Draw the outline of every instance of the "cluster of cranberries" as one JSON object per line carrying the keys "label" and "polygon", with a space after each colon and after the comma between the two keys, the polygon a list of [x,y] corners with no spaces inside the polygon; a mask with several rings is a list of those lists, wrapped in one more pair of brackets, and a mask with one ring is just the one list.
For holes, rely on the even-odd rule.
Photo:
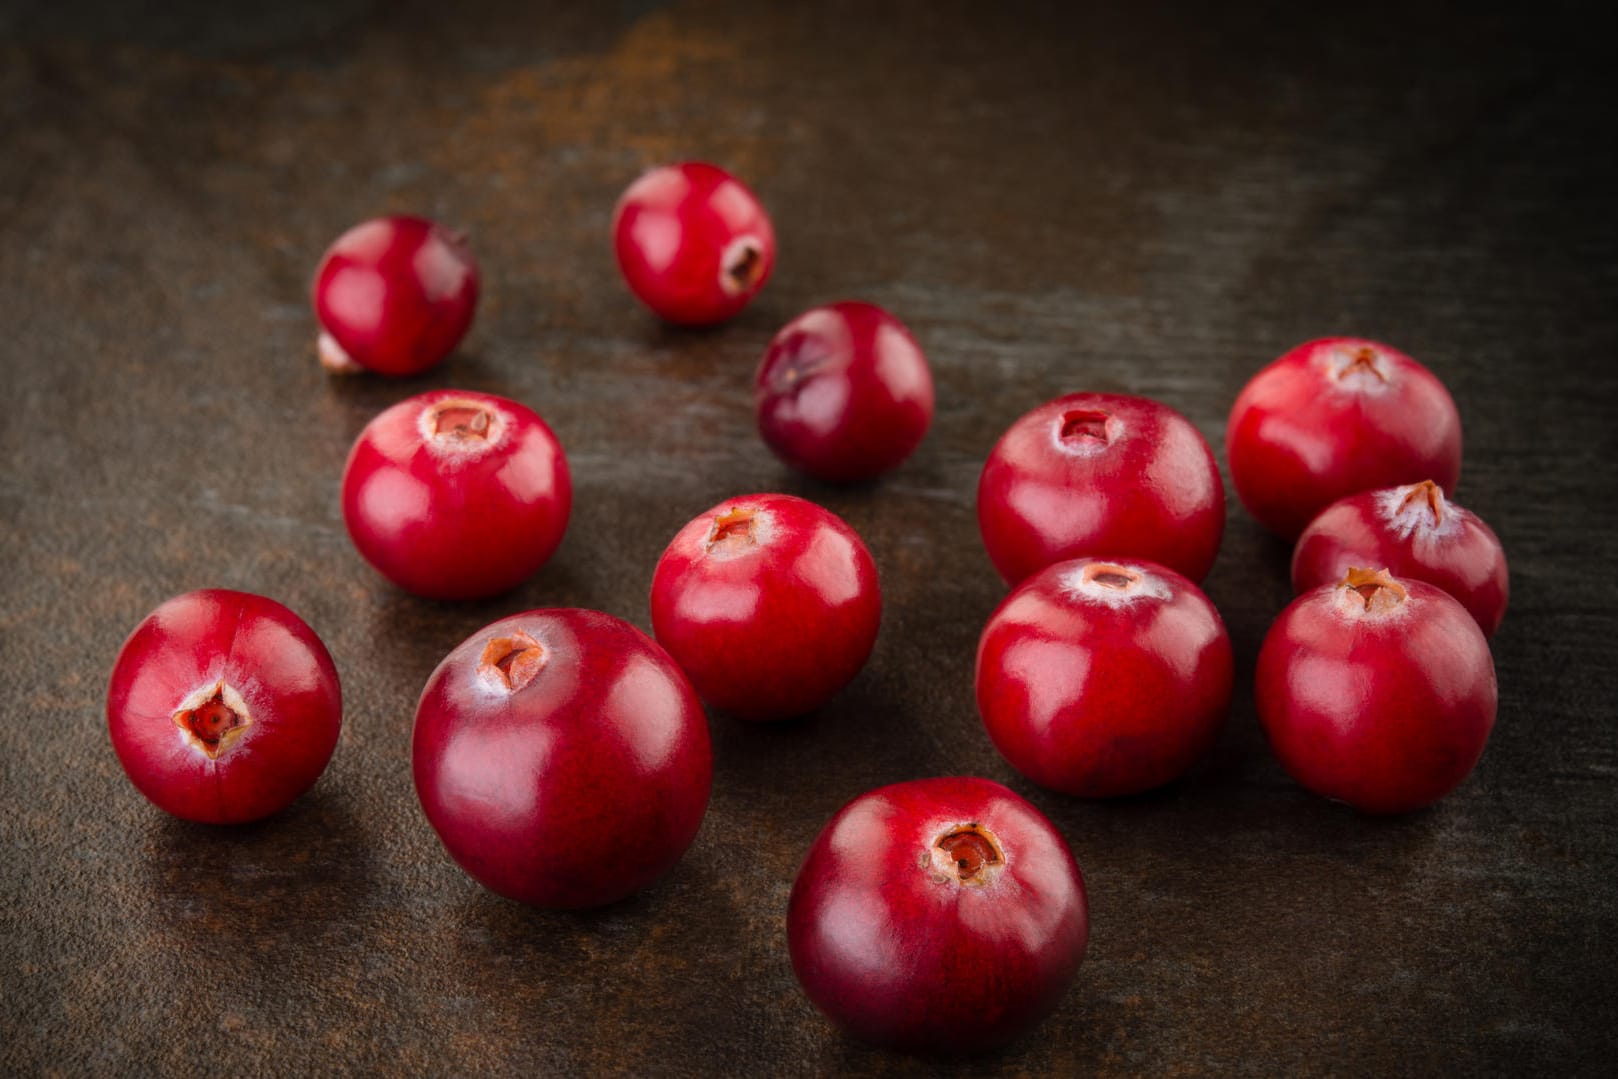
{"label": "cluster of cranberries", "polygon": [[[704,704],[746,721],[779,721],[820,707],[858,674],[873,649],[882,612],[876,565],[861,538],[839,517],[803,498],[766,493],[728,499],[695,516],[670,542],[651,578],[652,639],[611,614],[575,609],[530,610],[496,621],[462,642],[432,671],[420,696],[413,735],[413,779],[425,815],[453,859],[487,888],[522,902],[571,909],[613,902],[649,884],[678,861],[701,827],[714,771]],[[1238,494],[1260,522],[1298,540],[1292,570],[1299,597],[1277,620],[1258,659],[1257,708],[1278,756],[1302,785],[1370,812],[1399,812],[1430,804],[1462,781],[1480,755],[1495,714],[1495,683],[1487,644],[1507,601],[1505,557],[1488,526],[1446,499],[1460,472],[1460,424],[1451,398],[1426,368],[1375,342],[1335,339],[1302,345],[1259,374],[1240,395],[1229,423],[1228,459]],[[976,700],[988,737],[1014,767],[1039,785],[1087,799],[1130,795],[1174,781],[1211,747],[1229,712],[1235,674],[1230,636],[1199,584],[1214,564],[1225,525],[1225,490],[1210,446],[1183,415],[1151,399],[1084,392],[1051,401],[1017,420],[988,455],[976,496],[986,553],[1013,590],[983,628],[976,659]],[[1053,1012],[1083,959],[1089,928],[1084,880],[1063,837],[1029,802],[986,778],[919,779],[867,792],[843,807],[812,845],[791,892],[787,921],[791,961],[809,999],[846,1030],[878,1044],[924,1053],[1000,1046]],[[285,606],[245,593],[206,589],[165,602],[132,632],[113,669],[107,706],[113,745],[132,782],[156,805],[185,819],[221,823],[258,819],[284,807],[315,783],[336,745],[342,712],[336,668],[315,633]],[[493,394],[441,389],[404,400],[373,418],[356,441],[341,478],[342,515],[358,552],[399,588],[439,601],[498,596],[534,574],[558,548],[570,517],[573,478],[558,438],[532,409]],[[903,463],[927,433],[935,399],[928,362],[907,328],[880,307],[851,301],[811,309],[772,340],[754,379],[759,434],[786,463],[829,482],[866,481]],[[471,326],[480,276],[464,239],[422,218],[394,217],[357,225],[330,247],[314,279],[320,360],[332,370],[412,375],[441,362]],[[736,315],[769,278],[776,258],[772,223],[749,189],[714,165],[689,163],[652,170],[625,191],[612,224],[616,259],[634,295],[668,322],[706,326]]]}

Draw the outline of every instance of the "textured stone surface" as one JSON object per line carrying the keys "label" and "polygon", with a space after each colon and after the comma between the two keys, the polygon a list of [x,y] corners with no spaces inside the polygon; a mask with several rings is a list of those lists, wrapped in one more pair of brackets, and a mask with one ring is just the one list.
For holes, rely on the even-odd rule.
{"label": "textured stone surface", "polygon": [[[1024,1043],[964,1070],[992,1074],[1554,1074],[1612,1059],[1618,826],[1615,628],[1618,178],[1600,75],[1613,16],[1562,4],[1462,20],[1378,3],[1312,17],[1296,4],[995,11],[993,5],[597,5],[401,6],[342,0],[244,15],[218,4],[0,4],[0,1072],[69,1074],[916,1073],[928,1066],[871,1052],[832,1033],[798,993],[784,949],[784,902],[799,856],[834,809],[869,786],[927,774],[979,772],[1029,795],[1067,835],[1091,883],[1094,947],[1060,1013]],[[1149,798],[1093,805],[1032,790],[989,747],[970,698],[973,646],[1002,590],[978,544],[972,505],[977,469],[999,431],[1042,399],[1080,388],[1147,393],[1181,408],[1218,446],[1228,405],[1253,370],[1298,340],[1343,331],[1385,339],[1434,367],[1459,401],[1468,440],[1459,499],[1495,525],[1513,558],[1513,604],[1495,644],[1501,719],[1476,775],[1437,809],[1398,820],[1368,820],[1299,792],[1267,753],[1251,704],[1250,669],[1267,623],[1287,600],[1286,551],[1236,507],[1209,589],[1237,643],[1238,700],[1217,751],[1186,780]],[[882,571],[888,610],[870,668],[822,714],[768,729],[714,717],[717,777],[709,818],[683,864],[646,894],[594,915],[530,912],[478,889],[441,852],[411,792],[407,746],[416,693],[439,657],[483,622],[535,605],[597,606],[647,626],[646,591],[661,546],[689,516],[732,492],[803,493],[842,513],[867,539]],[[227,831],[166,820],[126,784],[104,734],[104,680],[123,635],[164,597],[209,584],[254,590],[288,603],[326,638],[345,682],[346,727],[329,771],[311,794],[275,820]],[[512,596],[460,607],[412,600],[370,573],[345,539],[335,491],[347,447],[369,416],[403,395],[440,384],[501,392],[539,409],[566,444],[577,481],[576,516],[558,557]],[[912,326],[935,365],[940,405],[933,433],[910,464],[878,486],[838,491],[787,474],[753,434],[749,377],[773,329],[806,306],[844,296],[885,304]],[[324,244],[361,217],[411,209],[466,227],[486,275],[485,303],[463,353],[416,383],[328,379],[315,366],[305,286]],[[743,317],[712,333],[660,328],[620,287],[605,236],[616,194],[644,166],[685,155],[722,161],[750,181],[774,214],[782,252],[776,279]]]}

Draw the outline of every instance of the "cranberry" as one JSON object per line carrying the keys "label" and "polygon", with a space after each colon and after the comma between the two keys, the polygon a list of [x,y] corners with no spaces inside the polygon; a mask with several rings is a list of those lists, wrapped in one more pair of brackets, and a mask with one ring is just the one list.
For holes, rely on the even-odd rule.
{"label": "cranberry", "polygon": [[840,483],[867,480],[898,466],[918,447],[932,420],[934,401],[933,381],[925,356],[905,326],[882,308],[863,302],[843,302],[811,309],[786,325],[774,338],[755,377],[757,421],[763,439],[782,460],[821,480]]}
{"label": "cranberry", "polygon": [[420,698],[413,732],[413,773],[423,810],[451,856],[477,881],[507,898],[548,907],[579,908],[610,903],[650,884],[678,861],[699,830],[711,790],[712,758],[706,720],[691,686],[667,654],[635,627],[604,613],[572,609],[533,610],[497,621],[467,639],[442,661],[429,678]]}
{"label": "cranberry", "polygon": [[920,1053],[957,1054],[995,1048],[1024,1033],[1056,1009],[1081,964],[1089,931],[1083,878],[1061,834],[1033,806],[999,784],[980,778],[935,778],[894,784],[857,796],[834,817],[811,846],[793,887],[787,915],[790,955],[797,976],[811,1002],[854,1037],[885,1047]]}
{"label": "cranberry", "polygon": [[652,311],[669,322],[691,326],[713,325],[737,314],[766,283],[775,259],[775,237],[770,219],[752,192],[730,174],[712,164],[688,162],[656,168],[633,182],[618,202],[613,225],[614,245],[619,266],[631,290]]}
{"label": "cranberry", "polygon": [[1024,582],[993,613],[982,635],[977,654],[976,687],[979,710],[992,741],[1013,766],[1040,785],[1083,797],[1110,797],[1146,791],[1179,777],[1212,745],[1229,712],[1233,685],[1233,656],[1228,634],[1215,608],[1194,584],[1171,570],[1145,562],[1083,559],[1054,564]]}
{"label": "cranberry", "polygon": [[1384,566],[1399,577],[1420,580],[1443,589],[1465,606],[1488,637],[1496,631],[1503,617],[1509,593],[1508,571],[1503,547],[1494,532],[1478,516],[1446,499],[1438,485],[1426,479],[1422,483],[1363,493],[1334,503],[1309,525],[1297,542],[1292,563],[1292,580],[1298,593],[1341,579],[1351,566]]}
{"label": "cranberry", "polygon": [[413,375],[437,365],[457,346],[471,324],[479,290],[479,271],[463,237],[431,221],[411,216],[394,216],[367,221],[345,232],[325,253],[313,283],[313,306],[322,329],[317,348],[323,366],[340,373],[364,369],[391,376]]}
{"label": "cranberry", "polygon": [[1074,556],[1152,560],[1199,582],[1213,565],[1223,533],[1225,517],[1223,486],[1209,444],[1184,416],[1160,402],[1125,395],[1082,393],[1055,399],[1024,415],[1001,438],[982,469],[977,496],[978,520],[987,552],[1004,579],[1013,585],[1048,565]]}
{"label": "cranberry", "polygon": [[1446,492],[1453,492],[1461,467],[1461,430],[1458,412],[1447,390],[1430,371],[1406,355],[1378,342],[1351,338],[1314,340],[1292,349],[1256,375],[1239,394],[1227,426],[1227,454],[1233,482],[1243,503],[1262,525],[1285,538],[1295,538],[1320,511],[1338,499],[1367,490],[1433,478]]}
{"label": "cranberry", "polygon": [[1497,688],[1488,644],[1474,620],[1458,602],[1437,587],[1412,579],[1396,579],[1385,570],[1351,568],[1339,582],[1311,590],[1287,606],[1268,633],[1258,656],[1256,706],[1275,753],[1291,775],[1307,789],[1373,814],[1403,813],[1427,806],[1450,792],[1470,773],[1483,751],[1496,714]]}
{"label": "cranberry", "polygon": [[259,595],[219,589],[189,592],[165,602],[138,624],[122,646],[109,681],[107,711],[112,744],[128,777],[150,802],[179,818],[207,823],[237,823],[259,819],[283,809],[311,787],[321,775],[338,741],[342,709],[339,678],[331,657],[313,630],[288,608]]}
{"label": "cranberry", "polygon": [[688,523],[674,538],[657,563],[651,590],[651,613],[655,634],[688,674],[702,698],[723,711],[747,720],[772,720],[798,715],[816,708],[854,678],[869,657],[879,627],[881,603],[875,563],[858,535],[840,518],[816,504],[788,495],[758,494],[724,501]]}
{"label": "cranberry", "polygon": [[412,397],[385,410],[366,426],[350,453],[342,482],[342,506],[346,526],[359,552],[386,577],[405,590],[433,599],[472,599],[508,591],[537,571],[557,549],[566,528],[571,505],[571,480],[562,448],[546,423],[532,410],[503,397],[467,391],[439,390]]}

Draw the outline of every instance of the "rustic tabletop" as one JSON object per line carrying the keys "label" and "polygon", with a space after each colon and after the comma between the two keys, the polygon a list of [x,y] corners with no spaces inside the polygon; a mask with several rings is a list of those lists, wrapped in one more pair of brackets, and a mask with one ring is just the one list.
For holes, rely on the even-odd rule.
{"label": "rustic tabletop", "polygon": [[[283,5],[0,3],[0,954],[0,1072],[65,1074],[614,1073],[661,1075],[966,1072],[989,1074],[1465,1074],[1591,1071],[1617,1053],[1618,695],[1618,483],[1618,241],[1612,100],[1601,91],[1613,16],[1591,4],[1472,16],[1373,3],[1314,17],[1293,4],[1073,4],[1023,10],[956,4],[403,5],[327,0]],[[978,541],[973,502],[977,473],[999,432],[1039,401],[1080,388],[1142,393],[1178,407],[1220,448],[1230,403],[1251,373],[1294,343],[1337,332],[1388,340],[1435,369],[1459,402],[1467,443],[1458,499],[1492,523],[1511,554],[1513,604],[1495,640],[1500,721],[1473,777],[1433,810],[1371,819],[1297,789],[1269,753],[1252,707],[1251,670],[1264,629],[1289,598],[1287,551],[1236,504],[1208,588],[1236,643],[1239,689],[1218,748],[1185,779],[1154,795],[1100,804],[1049,794],[1021,779],[990,747],[972,703],[977,633],[1004,592]],[[861,676],[818,715],[767,727],[711,716],[717,768],[710,811],[685,860],[644,894],[591,914],[532,911],[484,891],[448,860],[418,808],[408,765],[413,704],[436,661],[484,622],[534,606],[598,607],[645,626],[652,565],[681,523],[727,495],[768,489],[812,497],[847,518],[873,548],[887,603],[875,655]],[[1076,984],[1051,1020],[1003,1053],[964,1064],[890,1057],[834,1033],[798,991],[785,950],[785,899],[803,851],[837,807],[873,785],[962,772],[1004,781],[1047,813],[1070,842],[1091,890],[1093,944]],[[126,782],[106,737],[104,682],[124,634],[163,598],[206,585],[265,592],[303,614],[334,652],[347,704],[339,749],[315,790],[278,817],[227,830],[169,820]],[[422,602],[390,587],[355,554],[339,518],[338,479],[348,446],[371,415],[410,393],[445,385],[505,393],[542,412],[567,448],[577,489],[571,528],[555,560],[511,595],[470,605]],[[917,456],[885,481],[852,490],[817,485],[779,465],[755,435],[749,379],[771,332],[805,307],[842,297],[882,303],[911,325],[936,371],[937,420]],[[484,271],[484,301],[466,344],[419,380],[331,379],[315,366],[306,286],[324,245],[358,219],[410,210],[466,228]],[[622,287],[605,237],[616,195],[648,165],[710,158],[748,179],[773,214],[781,251],[775,278],[743,316],[709,333],[660,326]]]}

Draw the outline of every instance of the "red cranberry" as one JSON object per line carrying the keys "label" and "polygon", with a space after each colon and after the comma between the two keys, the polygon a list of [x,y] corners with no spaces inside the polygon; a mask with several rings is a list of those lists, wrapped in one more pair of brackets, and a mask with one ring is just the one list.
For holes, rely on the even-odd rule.
{"label": "red cranberry", "polygon": [[189,592],[165,602],[139,623],[123,645],[110,678],[107,709],[112,744],[128,777],[150,802],[179,818],[207,823],[237,823],[259,819],[283,809],[311,787],[321,775],[338,741],[342,709],[339,679],[331,657],[314,631],[289,609],[265,597],[220,588]]}
{"label": "red cranberry", "polygon": [[881,308],[863,302],[843,302],[811,309],[786,325],[774,338],[755,377],[757,421],[763,439],[782,460],[821,480],[838,483],[866,480],[898,466],[916,449],[929,427],[934,407],[933,381],[925,356],[905,326]]}
{"label": "red cranberry", "polygon": [[1385,570],[1352,569],[1337,583],[1309,591],[1286,608],[1271,628],[1259,653],[1256,686],[1257,710],[1275,753],[1291,775],[1307,789],[1370,813],[1402,813],[1428,806],[1450,792],[1469,774],[1482,753],[1495,718],[1498,692],[1487,640],[1465,608],[1441,589],[1413,579],[1395,579]]}
{"label": "red cranberry", "polygon": [[1179,777],[1212,745],[1229,712],[1233,683],[1233,660],[1230,639],[1215,608],[1195,585],[1175,572],[1146,562],[1083,559],[1054,564],[1024,582],[995,611],[982,634],[977,655],[976,684],[979,710],[992,741],[1012,765],[1038,784],[1082,797],[1110,797],[1147,791]]}
{"label": "red cranberry", "polygon": [[697,834],[708,801],[712,775],[711,745],[701,706],[685,677],[662,649],[630,624],[604,613],[572,609],[534,610],[496,621],[463,642],[433,671],[420,697],[413,734],[413,779],[426,816],[452,857],[481,884],[513,900],[550,907],[579,908],[611,903],[650,884],[678,861]]}
{"label": "red cranberry", "polygon": [[702,698],[723,711],[747,720],[770,720],[799,715],[818,707],[855,677],[868,658],[879,628],[881,601],[875,564],[859,536],[840,518],[816,504],[788,495],[758,494],[724,501],[687,524],[674,538],[657,563],[651,590],[651,615],[656,636],[688,674]]}
{"label": "red cranberry", "polygon": [[336,373],[366,370],[393,376],[413,375],[435,366],[455,348],[471,324],[479,290],[479,271],[464,238],[433,222],[418,217],[398,216],[369,220],[345,232],[325,253],[313,284],[313,303],[321,331],[318,350],[323,365]]}
{"label": "red cranberry", "polygon": [[1082,393],[1055,399],[1024,415],[999,440],[982,471],[977,494],[978,520],[988,554],[1005,580],[1013,585],[1052,563],[1079,556],[1150,559],[1199,582],[1213,565],[1223,533],[1225,514],[1223,485],[1209,445],[1184,416],[1160,402],[1125,395]]}
{"label": "red cranberry", "polygon": [[1461,425],[1456,407],[1446,388],[1429,370],[1399,351],[1367,339],[1327,338],[1299,345],[1258,373],[1241,392],[1233,408],[1227,430],[1227,454],[1233,482],[1244,505],[1263,526],[1286,538],[1295,538],[1318,513],[1335,500],[1367,490],[1433,478],[1447,492],[1453,492],[1461,467]]}
{"label": "red cranberry", "polygon": [[1299,539],[1292,560],[1292,580],[1298,593],[1340,580],[1352,566],[1383,566],[1399,577],[1416,579],[1439,587],[1461,602],[1487,636],[1494,634],[1503,618],[1510,588],[1504,549],[1494,532],[1478,516],[1446,499],[1438,485],[1427,479],[1418,484],[1367,492],[1336,502],[1312,522]]}
{"label": "red cranberry", "polygon": [[344,520],[357,549],[371,564],[402,589],[433,599],[473,599],[508,591],[537,571],[550,557],[564,536],[571,505],[571,480],[562,448],[546,423],[532,410],[503,397],[467,391],[439,390],[413,397],[382,412],[367,425],[352,449],[341,483]]}
{"label": "red cranberry", "polygon": [[775,237],[770,219],[752,192],[730,174],[712,164],[688,162],[656,168],[637,179],[624,193],[617,205],[613,227],[615,251],[620,268],[632,292],[657,315],[672,323],[691,326],[713,325],[737,314],[766,283],[775,259]]}
{"label": "red cranberry", "polygon": [[911,1052],[954,1055],[995,1048],[1026,1032],[1056,1009],[1081,964],[1088,937],[1087,901],[1081,873],[1060,833],[1033,806],[999,784],[979,778],[936,778],[894,784],[860,795],[837,813],[810,848],[791,892],[787,920],[792,966],[809,999],[838,1026],[868,1043]]}

